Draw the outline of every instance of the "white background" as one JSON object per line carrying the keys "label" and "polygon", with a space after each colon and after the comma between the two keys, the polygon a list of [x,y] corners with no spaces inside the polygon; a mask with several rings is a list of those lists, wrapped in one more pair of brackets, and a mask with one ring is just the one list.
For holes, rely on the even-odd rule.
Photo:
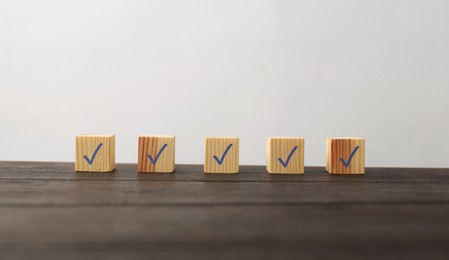
{"label": "white background", "polygon": [[0,160],[74,161],[74,138],[77,133],[115,133],[117,137],[117,162],[136,162],[138,134],[176,134],[176,163],[203,163],[203,137],[207,135],[231,135],[240,137],[240,164],[265,164],[265,137],[270,136],[297,136],[306,138],[305,165],[325,165],[325,137],[330,136],[366,137],[366,161],[368,166],[449,167],[449,1],[418,0],[354,0],[348,1],[326,0],[294,1],[245,0],[201,1],[184,0],[138,1],[95,0],[77,1],[0,1]]}

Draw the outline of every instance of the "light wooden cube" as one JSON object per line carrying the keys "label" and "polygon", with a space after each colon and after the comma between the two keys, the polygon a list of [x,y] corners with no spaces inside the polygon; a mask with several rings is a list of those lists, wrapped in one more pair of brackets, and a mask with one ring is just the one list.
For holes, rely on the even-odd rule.
{"label": "light wooden cube", "polygon": [[205,154],[204,173],[239,173],[239,138],[235,137],[205,137]]}
{"label": "light wooden cube", "polygon": [[115,135],[76,135],[76,147],[75,170],[85,172],[112,172],[115,168]]}
{"label": "light wooden cube", "polygon": [[282,137],[267,137],[267,152],[266,156],[267,162],[266,168],[269,173],[274,174],[304,174],[304,138]]}
{"label": "light wooden cube", "polygon": [[365,139],[361,138],[327,138],[327,142],[326,151],[327,154],[326,159],[326,169],[328,173],[335,174],[365,174]]}
{"label": "light wooden cube", "polygon": [[174,172],[175,168],[175,136],[146,135],[140,135],[138,143],[138,172],[143,173],[151,172],[168,173]]}

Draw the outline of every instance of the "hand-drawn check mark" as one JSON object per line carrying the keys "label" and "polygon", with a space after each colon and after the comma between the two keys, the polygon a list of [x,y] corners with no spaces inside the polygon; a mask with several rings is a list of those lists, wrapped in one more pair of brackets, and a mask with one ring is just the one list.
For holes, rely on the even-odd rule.
{"label": "hand-drawn check mark", "polygon": [[92,156],[90,160],[86,155],[83,156],[85,160],[86,160],[89,165],[93,165],[92,164],[98,152],[103,145],[103,143],[100,143],[97,147]]}
{"label": "hand-drawn check mark", "polygon": [[223,165],[222,164],[228,152],[232,146],[233,145],[232,143],[228,145],[223,154],[221,158],[222,159],[218,159],[218,158],[215,154],[213,157],[217,162],[219,165]]}
{"label": "hand-drawn check mark", "polygon": [[340,158],[340,160],[346,168],[350,166],[349,165],[353,157],[359,148],[359,146],[356,146],[355,148],[350,155],[347,161],[347,162],[342,158]]}
{"label": "hand-drawn check mark", "polygon": [[291,151],[287,158],[285,162],[280,158],[278,158],[279,162],[281,163],[284,168],[288,166],[290,160],[295,151],[297,150],[298,146],[295,146]]}
{"label": "hand-drawn check mark", "polygon": [[161,148],[156,155],[157,156],[153,159],[154,158],[150,155],[147,155],[149,159],[152,163],[152,164],[156,164],[160,156],[164,150],[168,145],[169,144],[164,144]]}

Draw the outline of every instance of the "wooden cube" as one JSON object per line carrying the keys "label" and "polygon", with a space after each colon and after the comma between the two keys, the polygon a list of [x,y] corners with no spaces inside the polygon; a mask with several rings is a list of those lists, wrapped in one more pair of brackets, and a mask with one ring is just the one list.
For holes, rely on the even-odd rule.
{"label": "wooden cube", "polygon": [[266,168],[269,173],[274,174],[304,174],[304,138],[282,137],[267,137],[267,148],[266,155],[267,163]]}
{"label": "wooden cube", "polygon": [[327,142],[326,151],[327,155],[326,160],[326,169],[328,173],[335,174],[365,174],[365,139],[361,138],[327,138]]}
{"label": "wooden cube", "polygon": [[204,173],[239,173],[239,138],[233,137],[205,137],[205,154]]}
{"label": "wooden cube", "polygon": [[75,170],[85,172],[112,172],[115,168],[115,135],[76,135],[76,147]]}
{"label": "wooden cube", "polygon": [[165,173],[169,173],[174,172],[175,168],[175,136],[144,135],[140,135],[138,142],[138,172],[143,173],[154,172]]}

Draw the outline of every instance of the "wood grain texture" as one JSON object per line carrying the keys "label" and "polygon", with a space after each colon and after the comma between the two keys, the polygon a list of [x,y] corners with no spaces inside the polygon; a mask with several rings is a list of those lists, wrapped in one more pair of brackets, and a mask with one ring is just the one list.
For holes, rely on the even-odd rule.
{"label": "wood grain texture", "polygon": [[203,165],[177,165],[174,174],[137,174],[135,164],[117,164],[116,170],[111,174],[74,172],[73,163],[29,162],[0,162],[0,259],[168,259],[178,258],[189,259],[296,259],[300,258],[311,259],[448,259],[449,225],[447,219],[449,215],[449,169],[367,168],[365,175],[328,175],[323,167],[305,167],[306,174],[272,175],[267,173],[264,166],[240,166],[240,174],[203,174]]}
{"label": "wood grain texture", "polygon": [[[82,172],[112,172],[115,168],[115,135],[76,135],[76,147],[75,170]],[[89,162],[83,157],[86,156],[91,160],[92,160],[92,164],[87,163]],[[97,151],[96,155],[95,152],[100,143],[103,145]],[[95,155],[94,159],[93,157],[94,153]]]}
{"label": "wood grain texture", "polygon": [[[154,172],[169,173],[174,172],[175,168],[175,136],[144,135],[140,135],[138,142],[138,172],[145,173],[145,172],[149,173]],[[163,147],[163,150],[158,157],[156,162],[154,163],[149,159],[148,155],[152,156],[152,160],[155,160],[158,154]],[[166,145],[164,149],[163,146]]]}
{"label": "wood grain texture", "polygon": [[[365,174],[365,139],[361,138],[327,138],[326,149],[326,169],[328,173],[333,174]],[[359,147],[352,157],[350,156],[357,147]],[[344,160],[348,165],[346,165],[340,160]]]}
{"label": "wood grain texture", "polygon": [[[266,168],[269,173],[276,174],[304,174],[304,138],[282,137],[267,137]],[[279,157],[285,165],[285,166],[279,161]],[[289,156],[292,151],[293,152],[289,158]],[[295,151],[292,150],[296,147]]]}
{"label": "wood grain texture", "polygon": [[[205,154],[204,173],[219,173],[234,174],[239,172],[239,138],[235,137],[205,137],[204,141],[205,143]],[[224,157],[222,156],[227,148],[231,143],[232,145]],[[214,157],[215,156],[219,159],[217,160],[222,160],[221,166]]]}

